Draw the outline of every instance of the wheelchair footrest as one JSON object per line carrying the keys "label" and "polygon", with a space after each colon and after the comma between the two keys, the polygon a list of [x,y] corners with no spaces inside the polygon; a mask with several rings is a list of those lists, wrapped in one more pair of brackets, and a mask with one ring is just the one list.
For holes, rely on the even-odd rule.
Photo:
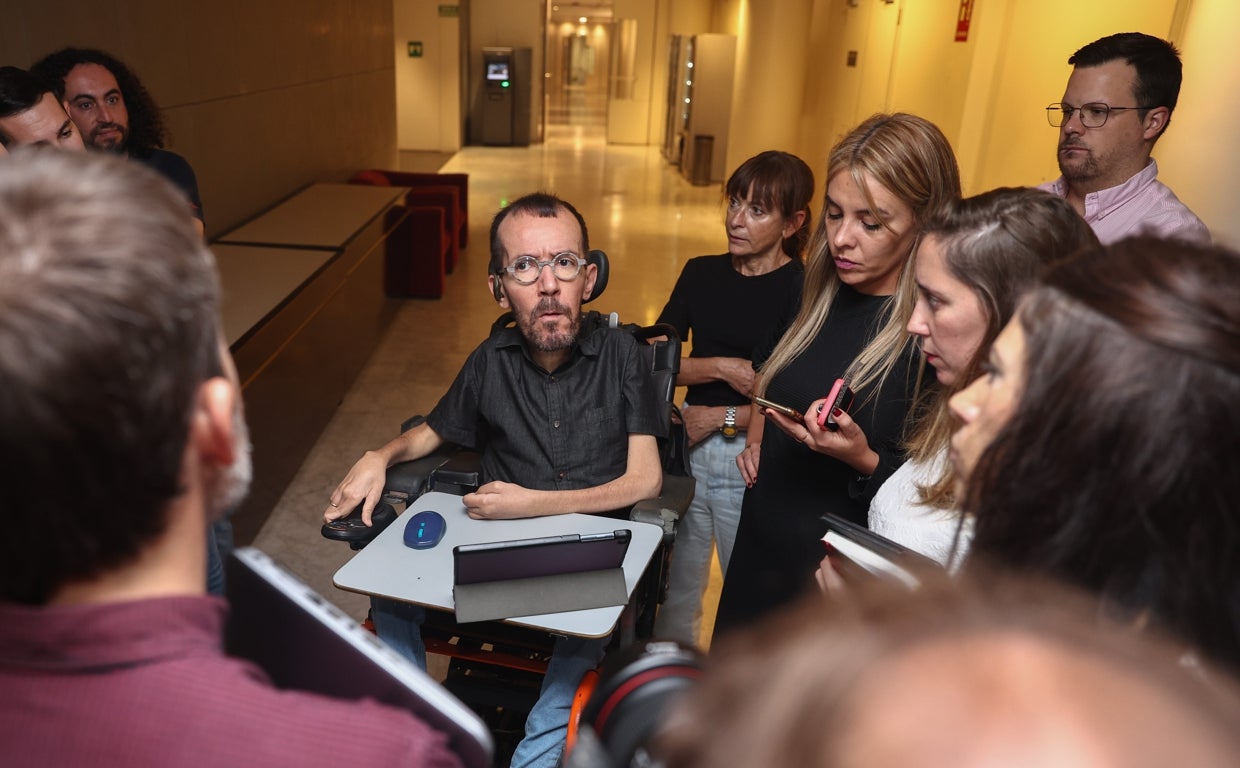
{"label": "wheelchair footrest", "polygon": [[544,673],[554,647],[554,639],[547,632],[496,622],[486,622],[462,625],[457,623],[453,614],[441,611],[428,611],[421,631],[427,651],[475,663],[534,673],[540,675]]}
{"label": "wheelchair footrest", "polygon": [[491,720],[485,713],[489,710],[499,709],[519,712],[522,720],[537,701],[540,695],[542,676],[536,674],[475,664],[453,659],[443,684],[447,690],[467,704],[486,719]]}
{"label": "wheelchair footrest", "polygon": [[466,661],[481,663],[530,672],[540,675],[546,673],[547,661],[541,658],[532,658],[526,654],[514,653],[492,646],[482,646],[475,648],[468,644],[464,644],[440,637],[423,636],[426,651]]}

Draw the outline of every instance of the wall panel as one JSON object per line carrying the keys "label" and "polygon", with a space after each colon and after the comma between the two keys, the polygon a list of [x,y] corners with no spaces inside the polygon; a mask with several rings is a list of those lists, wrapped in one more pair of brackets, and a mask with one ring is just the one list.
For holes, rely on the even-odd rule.
{"label": "wall panel", "polygon": [[392,0],[287,0],[190,2],[186,0],[125,0],[110,4],[73,4],[72,8],[29,0],[8,0],[0,30],[0,63],[26,67],[46,53],[66,45],[101,48],[126,61],[139,75],[162,108],[171,131],[170,148],[185,156],[197,172],[207,217],[208,238],[230,229],[311,181],[338,181],[362,166],[390,166],[396,162]]}

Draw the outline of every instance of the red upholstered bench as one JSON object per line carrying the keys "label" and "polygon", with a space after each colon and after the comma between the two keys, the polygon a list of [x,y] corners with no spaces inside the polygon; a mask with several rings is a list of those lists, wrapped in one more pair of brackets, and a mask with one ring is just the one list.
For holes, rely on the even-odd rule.
{"label": "red upholstered bench", "polygon": [[[408,214],[390,234],[385,246],[384,291],[390,297],[440,298],[445,287],[446,261],[454,240],[446,225],[443,209],[437,206],[413,206],[408,208]],[[393,208],[388,215],[394,220],[404,212],[404,208]]]}
{"label": "red upholstered bench", "polygon": [[[446,211],[450,227],[456,236],[457,251],[465,248],[468,243],[468,174],[460,173],[424,173],[371,169],[358,172],[350,181],[360,183],[409,187],[414,190],[422,188],[451,186],[457,190],[457,200],[455,209]],[[447,271],[451,272],[455,264],[456,253],[449,264]]]}
{"label": "red upholstered bench", "polygon": [[404,203],[410,214],[404,225],[389,237],[385,259],[385,291],[389,296],[439,298],[444,290],[444,274],[452,272],[462,244],[461,236],[468,228],[461,195],[462,188],[467,188],[467,174],[429,174],[364,170],[355,174],[349,182],[379,186],[411,186]]}

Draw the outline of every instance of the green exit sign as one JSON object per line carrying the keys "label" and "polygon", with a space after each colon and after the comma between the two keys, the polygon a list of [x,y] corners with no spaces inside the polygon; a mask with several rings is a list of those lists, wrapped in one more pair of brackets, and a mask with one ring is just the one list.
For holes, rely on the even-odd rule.
{"label": "green exit sign", "polygon": [[423,43],[420,41],[409,41],[407,44],[408,57],[423,57]]}
{"label": "green exit sign", "polygon": [[438,15],[441,17],[459,17],[459,6],[455,5],[438,5]]}

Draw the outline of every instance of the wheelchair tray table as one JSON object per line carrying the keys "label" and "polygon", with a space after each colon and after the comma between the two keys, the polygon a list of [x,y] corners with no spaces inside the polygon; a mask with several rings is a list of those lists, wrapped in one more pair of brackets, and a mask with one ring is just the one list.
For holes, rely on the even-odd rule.
{"label": "wheelchair tray table", "polygon": [[[491,542],[575,533],[599,533],[622,529],[631,531],[632,539],[623,563],[626,594],[630,598],[641,576],[663,537],[663,529],[651,524],[584,514],[572,514],[508,520],[476,520],[469,517],[459,496],[433,492],[421,496],[385,530],[335,573],[333,581],[341,589],[453,611],[453,549],[456,545]],[[613,630],[625,606],[614,606],[504,619],[511,623],[561,634],[602,638]],[[437,510],[446,520],[446,534],[435,548],[416,550],[404,545],[403,532],[408,516],[424,510]]]}

